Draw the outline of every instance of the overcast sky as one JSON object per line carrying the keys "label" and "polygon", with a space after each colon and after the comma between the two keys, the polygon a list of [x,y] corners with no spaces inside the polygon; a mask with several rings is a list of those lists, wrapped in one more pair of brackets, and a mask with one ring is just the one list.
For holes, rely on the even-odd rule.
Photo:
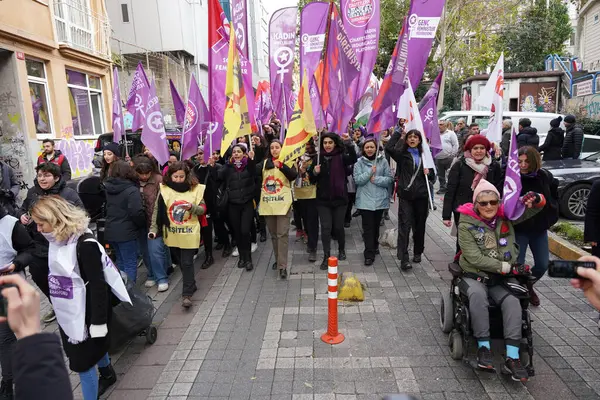
{"label": "overcast sky", "polygon": [[297,5],[297,0],[263,0],[263,4],[265,8],[269,14],[269,21],[273,12],[281,8],[283,8]]}

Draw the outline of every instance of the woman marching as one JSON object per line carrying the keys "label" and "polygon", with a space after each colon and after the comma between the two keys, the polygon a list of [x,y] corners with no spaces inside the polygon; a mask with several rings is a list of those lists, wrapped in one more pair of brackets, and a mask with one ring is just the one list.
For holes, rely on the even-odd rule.
{"label": "woman marching", "polygon": [[283,279],[287,279],[288,247],[290,221],[289,213],[293,200],[291,185],[297,175],[295,167],[290,168],[278,159],[283,145],[279,140],[272,140],[269,146],[269,153],[265,161],[257,167],[257,174],[262,177],[261,193],[259,211],[260,215],[265,217],[267,226],[271,234],[276,261],[273,265],[273,269],[279,269],[279,276]]}
{"label": "woman marching", "polygon": [[397,257],[401,262],[401,270],[408,270],[412,268],[409,259],[408,247],[410,230],[413,229],[413,240],[414,244],[413,255],[413,262],[420,263],[422,254],[424,250],[424,243],[426,223],[429,209],[429,200],[428,179],[433,181],[433,173],[423,166],[422,133],[414,129],[407,132],[405,140],[401,140],[401,133],[396,131],[386,146],[386,150],[397,163],[398,191],[399,202],[398,211],[398,222]]}
{"label": "woman marching", "polygon": [[317,186],[311,182],[308,170],[317,163],[317,153],[313,142],[311,139],[306,145],[306,153],[297,159],[297,168],[299,172],[296,181],[294,189],[294,193],[296,200],[294,204],[302,223],[301,224],[307,237],[308,246],[307,251],[309,254],[308,261],[313,262],[317,261],[317,252],[319,223],[316,202]]}
{"label": "woman marching", "polygon": [[120,148],[118,144],[113,142],[110,142],[104,146],[103,151],[103,156],[101,169],[100,173],[100,177],[103,182],[108,177],[109,173],[109,169],[116,161],[120,160]]}
{"label": "woman marching", "polygon": [[199,185],[186,163],[177,161],[170,165],[160,185],[160,193],[157,199],[152,218],[152,225],[148,234],[148,239],[153,240],[162,235],[165,243],[178,257],[181,266],[183,282],[182,293],[182,307],[188,308],[192,306],[191,297],[197,289],[193,264],[195,252],[199,247],[200,242],[201,220],[206,212],[206,207],[203,200],[205,185]]}
{"label": "woman marching", "polygon": [[[84,400],[95,400],[117,381],[117,377],[108,357],[109,339],[109,328],[112,312],[112,293],[121,301],[130,302],[129,296],[119,273],[99,242],[94,238],[88,227],[89,219],[85,211],[72,205],[58,196],[44,196],[32,208],[31,215],[39,230],[49,241],[49,272],[48,279],[51,301],[56,314],[65,353],[69,359],[69,366],[72,371],[79,373]],[[96,365],[100,374],[98,379]]]}
{"label": "woman marching", "polygon": [[218,175],[219,181],[224,182],[227,195],[227,209],[231,227],[232,227],[240,258],[238,264],[238,268],[245,268],[248,272],[254,268],[252,263],[251,252],[252,241],[251,236],[251,229],[254,213],[254,206],[256,165],[254,161],[254,151],[248,153],[246,143],[238,143],[232,147],[232,155],[227,165],[219,170]]}
{"label": "woman marching", "polygon": [[558,199],[558,185],[550,171],[541,168],[542,161],[540,154],[535,148],[528,146],[523,146],[518,151],[519,165],[522,185],[521,196],[529,192],[541,193],[547,201],[539,213],[515,226],[516,242],[519,246],[518,263],[524,264],[528,246],[530,248],[534,258],[534,265],[531,272],[534,279],[528,281],[528,288],[531,296],[530,301],[533,306],[540,306],[539,298],[533,289],[533,284],[543,277],[548,267],[549,261],[548,229],[558,221],[559,215],[557,199]]}
{"label": "woman marching", "polygon": [[348,200],[346,180],[346,168],[356,163],[356,154],[353,142],[347,134],[347,140],[343,141],[339,136],[333,133],[322,133],[321,138],[321,146],[320,163],[310,168],[309,172],[311,182],[317,184],[317,206],[321,228],[321,235],[324,253],[324,257],[320,269],[324,270],[328,268],[328,259],[330,255],[330,248],[332,232],[338,241],[338,260],[346,260],[345,242],[344,221]]}
{"label": "woman marching", "polygon": [[376,139],[368,139],[363,142],[362,152],[362,156],[354,166],[354,180],[357,186],[356,207],[360,213],[362,220],[363,239],[365,243],[364,258],[364,264],[368,266],[372,265],[376,254],[378,254],[378,243],[380,224],[385,210],[389,209],[390,200],[389,195],[389,189],[392,185],[393,179],[389,165],[383,154],[378,154],[377,143]]}

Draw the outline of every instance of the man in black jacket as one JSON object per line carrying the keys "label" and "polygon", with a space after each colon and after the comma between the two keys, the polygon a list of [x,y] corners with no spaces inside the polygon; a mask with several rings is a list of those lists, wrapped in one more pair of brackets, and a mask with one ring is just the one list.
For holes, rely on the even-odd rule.
{"label": "man in black jacket", "polygon": [[512,134],[512,121],[509,119],[504,119],[502,126],[502,134],[501,145],[500,145],[503,157],[508,157],[510,149],[510,142]]}
{"label": "man in black jacket", "polygon": [[537,129],[531,126],[531,120],[528,118],[523,118],[519,120],[519,132],[517,135],[517,140],[518,148],[525,146],[529,146],[533,147],[537,150],[539,143],[539,137],[537,133]]}
{"label": "man in black jacket", "polygon": [[[29,265],[29,269],[33,280],[43,293],[47,296],[49,295],[48,282],[47,278],[48,272],[48,242],[44,236],[38,231],[37,226],[29,215],[29,210],[41,196],[54,195],[58,195],[72,204],[85,210],[85,208],[77,192],[67,186],[61,175],[60,167],[56,164],[51,162],[45,162],[36,167],[37,176],[34,182],[34,187],[30,188],[24,201],[20,209],[16,212],[17,216],[35,242],[35,251],[32,252],[32,259]],[[54,321],[55,317],[54,312],[52,311],[43,317],[43,322],[48,323]]]}
{"label": "man in black jacket", "polygon": [[62,178],[65,182],[70,180],[72,174],[70,165],[65,155],[59,150],[55,150],[55,144],[54,140],[50,139],[43,139],[43,153],[39,156],[37,162],[37,166],[43,163],[50,162],[56,164],[60,169]]}
{"label": "man in black jacket", "polygon": [[578,124],[576,124],[576,119],[574,115],[568,114],[564,119],[564,124],[566,128],[566,133],[563,144],[562,149],[562,155],[563,159],[579,159],[582,149],[584,135],[582,127]]}

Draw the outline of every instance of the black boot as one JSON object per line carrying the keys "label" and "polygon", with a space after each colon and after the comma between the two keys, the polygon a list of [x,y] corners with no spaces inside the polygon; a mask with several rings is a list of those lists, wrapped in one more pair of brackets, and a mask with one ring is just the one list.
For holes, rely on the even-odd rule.
{"label": "black boot", "polygon": [[325,253],[324,256],[323,260],[320,266],[320,269],[323,270],[327,270],[328,268],[328,262],[329,254]]}
{"label": "black boot", "polygon": [[266,231],[262,231],[258,234],[260,235],[259,237],[259,241],[262,242],[266,242],[267,238],[267,234]]}
{"label": "black boot", "polygon": [[245,255],[241,254],[239,256],[239,260],[237,264],[237,268],[238,268],[242,269],[246,267],[246,259]]}
{"label": "black boot", "polygon": [[222,258],[226,258],[230,256],[232,254],[233,250],[232,246],[230,245],[225,245],[223,249],[222,256]]}
{"label": "black boot", "polygon": [[347,257],[346,253],[344,249],[340,249],[338,255],[338,260],[342,261],[347,259]]}
{"label": "black boot", "polygon": [[210,267],[210,266],[214,264],[214,259],[212,255],[213,254],[207,254],[205,260],[201,266],[201,269],[206,269]]}
{"label": "black boot", "polygon": [[252,261],[251,255],[248,255],[246,258],[245,264],[244,264],[246,271],[252,271],[254,267]]}
{"label": "black boot", "polygon": [[11,380],[5,380],[3,379],[0,384],[0,400],[12,400],[14,399],[13,390],[13,381]]}
{"label": "black boot", "polygon": [[107,391],[109,387],[116,383],[117,379],[116,373],[113,368],[114,367],[110,364],[106,367],[98,367],[100,375],[99,378],[98,393],[99,397]]}

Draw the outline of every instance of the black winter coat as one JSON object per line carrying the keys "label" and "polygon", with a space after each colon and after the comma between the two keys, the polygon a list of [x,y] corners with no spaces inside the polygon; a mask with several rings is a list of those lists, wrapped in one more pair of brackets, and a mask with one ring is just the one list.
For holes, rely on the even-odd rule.
{"label": "black winter coat", "polygon": [[543,194],[546,200],[546,204],[543,209],[532,217],[523,221],[518,224],[514,225],[515,232],[520,233],[540,233],[547,230],[557,221],[559,216],[558,203],[558,183],[550,172],[541,168],[536,177],[532,177],[521,174],[522,189],[520,195],[522,196],[531,191],[537,193]]}
{"label": "black winter coat", "polygon": [[194,167],[193,171],[200,184],[206,185],[203,198],[207,208],[207,213],[216,212],[216,192],[218,185],[217,178],[218,180],[218,172],[222,166],[216,163],[214,167],[208,165],[202,166],[199,164]]}
{"label": "black winter coat", "polygon": [[584,238],[584,242],[596,242],[600,244],[600,180],[596,180],[593,184],[588,198],[585,217]]}
{"label": "black winter coat", "polygon": [[512,128],[507,128],[509,129],[503,129],[502,133],[502,137],[500,146],[502,153],[502,157],[507,157],[510,150],[510,143],[512,132]]}
{"label": "black winter coat", "polygon": [[[400,133],[395,133],[387,144],[385,150],[397,164],[396,169],[397,184],[398,186],[397,190],[399,197],[403,197],[406,200],[419,200],[428,198],[428,183],[425,177],[422,156],[418,172],[411,186],[407,189],[414,174],[416,166],[412,154],[407,150],[402,150],[404,141],[400,137]],[[430,170],[428,177],[430,181],[435,182],[434,171]]]}
{"label": "black winter coat", "polygon": [[537,129],[532,127],[524,127],[516,136],[517,140],[518,148],[525,146],[531,146],[537,149],[539,142],[539,137],[537,133]]}
{"label": "black winter coat", "polygon": [[68,373],[65,365],[59,338],[53,333],[38,333],[18,340],[14,345],[12,361],[15,391],[15,398],[22,400],[49,400],[53,399],[72,400],[73,396]]}
{"label": "black winter coat", "polygon": [[77,260],[82,278],[86,284],[86,299],[85,322],[87,329],[91,325],[100,325],[107,324],[109,331],[106,337],[90,338],[77,344],[68,343],[68,339],[63,330],[59,329],[65,353],[69,360],[69,368],[75,372],[85,372],[95,365],[109,349],[110,325],[112,314],[112,305],[113,295],[110,288],[105,281],[100,250],[97,243],[84,241],[94,236],[86,234],[79,238],[77,246]]}
{"label": "black winter coat", "polygon": [[559,127],[550,129],[543,144],[540,146],[538,150],[543,153],[543,160],[562,160],[562,150],[564,139],[564,130]]}
{"label": "black winter coat", "polygon": [[244,204],[254,199],[256,182],[255,183],[256,171],[256,164],[252,159],[248,158],[247,166],[242,170],[238,172],[233,164],[227,164],[218,171],[218,178],[220,182],[224,182],[228,195],[228,203],[233,204]]}
{"label": "black winter coat", "polygon": [[320,159],[320,174],[315,174],[314,168],[316,164],[311,165],[308,170],[309,178],[312,183],[317,185],[317,191],[316,198],[319,204],[323,204],[332,207],[337,207],[348,203],[347,178],[348,174],[347,170],[358,160],[353,142],[350,140],[343,143],[345,149],[341,156],[345,169],[343,176],[335,177],[333,179],[341,179],[344,183],[344,194],[340,197],[333,197],[330,186],[330,162],[331,156],[326,156],[324,152],[321,152]]}
{"label": "black winter coat", "polygon": [[108,177],[104,183],[106,190],[106,214],[105,237],[105,241],[123,242],[135,240],[147,229],[146,214],[143,207],[143,203],[139,188],[134,182],[125,179]]}
{"label": "black winter coat", "polygon": [[[471,186],[475,177],[475,171],[467,165],[463,156],[453,164],[448,175],[447,187],[447,191],[444,197],[444,203],[442,215],[443,220],[451,220],[453,211],[459,206],[466,203],[472,203],[473,193]],[[503,190],[504,175],[500,165],[497,161],[493,160],[488,168],[488,172],[485,179],[495,186],[501,194]]]}
{"label": "black winter coat", "polygon": [[580,156],[584,139],[584,135],[583,130],[581,126],[577,124],[573,124],[567,128],[565,137],[563,142],[562,151],[562,157],[565,159],[578,159]]}
{"label": "black winter coat", "polygon": [[[47,190],[42,189],[36,179],[34,182],[34,186],[28,190],[27,196],[20,209],[17,213],[19,218],[23,215],[27,214],[40,197],[51,195],[57,195],[74,205],[82,209],[85,209],[84,205],[76,191],[66,186],[66,182],[62,178],[53,186]],[[37,224],[32,220],[26,227],[30,235],[36,243],[36,248],[34,255],[38,257],[45,258],[48,256],[48,242],[44,236],[37,230]]]}

